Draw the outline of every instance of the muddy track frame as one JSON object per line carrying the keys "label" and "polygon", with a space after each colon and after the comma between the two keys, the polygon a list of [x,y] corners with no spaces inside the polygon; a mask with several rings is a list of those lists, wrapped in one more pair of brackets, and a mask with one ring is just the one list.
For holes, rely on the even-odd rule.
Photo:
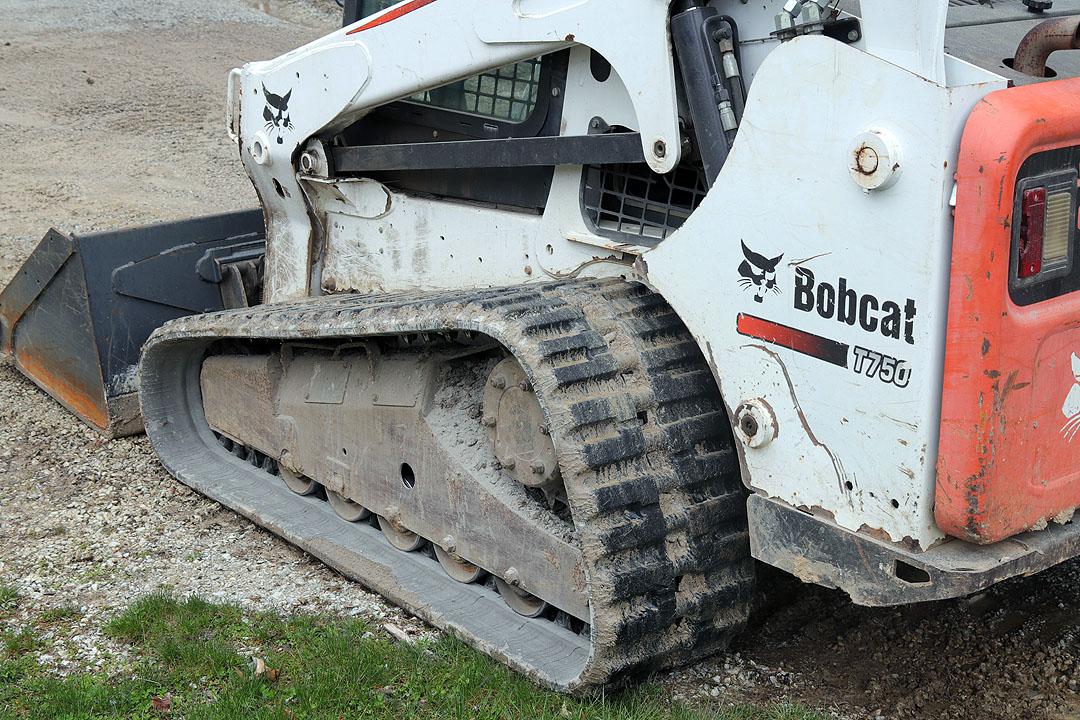
{"label": "muddy track frame", "polygon": [[[546,685],[563,691],[581,691],[690,661],[720,649],[746,624],[754,581],[745,520],[745,495],[728,418],[713,378],[693,338],[663,299],[640,285],[617,280],[588,280],[493,290],[384,296],[333,296],[239,311],[195,316],[164,325],[147,343],[141,364],[142,402],[149,437],[167,469],[184,483],[255,521],[405,608]],[[335,340],[406,334],[421,343],[425,334],[483,334],[501,343],[522,365],[538,395],[554,441],[582,552],[590,598],[590,636],[579,636],[549,621],[522,619],[484,588],[453,582],[425,558],[395,551],[374,528],[342,522],[325,503],[298,497],[222,447],[202,416],[198,374],[207,349],[218,340],[257,341]]]}

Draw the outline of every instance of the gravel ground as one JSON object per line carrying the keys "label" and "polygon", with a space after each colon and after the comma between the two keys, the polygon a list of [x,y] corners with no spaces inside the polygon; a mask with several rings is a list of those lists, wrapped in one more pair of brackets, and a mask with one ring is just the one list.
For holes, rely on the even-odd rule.
{"label": "gravel ground", "polygon": [[[35,0],[0,0],[0,145],[9,149],[5,191],[0,197],[0,284],[10,278],[46,228],[90,231],[254,206],[255,197],[223,129],[224,74],[242,61],[272,57],[320,35],[336,22],[338,11],[332,0],[287,0],[247,3],[236,0],[84,0],[74,12],[70,3]],[[32,624],[51,608],[78,607],[80,619],[47,625],[42,661],[59,674],[92,668],[123,669],[126,650],[99,634],[101,621],[140,595],[164,587],[278,612],[331,612],[389,621],[416,635],[431,631],[283,542],[176,483],[161,469],[144,437],[106,443],[41,393],[5,360],[0,360],[0,580],[14,584],[27,600],[9,627]],[[770,571],[753,625],[732,652],[660,678],[674,696],[705,705],[794,700],[846,718],[1080,718],[1077,688],[1080,564],[1073,562],[1036,577],[1011,581],[974,598],[895,609],[856,608],[840,593],[805,586]]]}
{"label": "gravel ground", "polygon": [[[0,200],[0,284],[8,281],[48,226],[84,232],[255,206],[256,197],[224,132],[224,91],[227,71],[249,59],[270,58],[323,34],[341,17],[333,0],[246,3],[215,0],[132,0],[83,2],[73,14],[70,3],[0,0],[0,146],[19,149]],[[413,633],[428,632],[421,624],[283,542],[175,482],[158,464],[146,437],[104,442],[29,383],[6,358],[0,360],[0,576],[30,600],[8,624],[18,628],[50,608],[76,606],[83,617],[70,625],[50,624],[41,660],[61,673],[124,661],[123,649],[99,635],[101,620],[139,596],[164,587],[260,609],[287,612],[334,612],[387,620]]]}

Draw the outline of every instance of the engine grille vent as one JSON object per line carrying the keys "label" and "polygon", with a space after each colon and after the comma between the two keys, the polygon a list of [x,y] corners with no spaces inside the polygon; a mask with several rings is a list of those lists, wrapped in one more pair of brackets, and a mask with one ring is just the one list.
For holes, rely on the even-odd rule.
{"label": "engine grille vent", "polygon": [[682,226],[702,201],[708,190],[704,170],[700,163],[685,161],[669,175],[657,175],[646,164],[630,164],[603,166],[589,166],[584,169],[582,199],[585,217],[600,235],[631,236],[636,243],[650,245],[657,243]]}

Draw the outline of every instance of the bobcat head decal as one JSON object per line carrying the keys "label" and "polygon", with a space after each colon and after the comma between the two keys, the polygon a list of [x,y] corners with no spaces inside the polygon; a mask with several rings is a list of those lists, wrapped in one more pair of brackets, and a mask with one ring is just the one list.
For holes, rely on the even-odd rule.
{"label": "bobcat head decal", "polygon": [[289,113],[289,104],[292,92],[291,88],[283,97],[268,91],[264,83],[263,92],[266,103],[263,115],[266,132],[276,136],[277,144],[283,144],[283,133],[293,128]]}
{"label": "bobcat head decal", "polygon": [[745,258],[739,268],[739,283],[744,290],[753,288],[755,292],[755,302],[762,303],[768,291],[780,295],[780,290],[777,284],[776,275],[777,266],[783,258],[783,254],[770,259],[751,250],[742,242],[742,249]]}
{"label": "bobcat head decal", "polygon": [[1062,408],[1062,413],[1067,420],[1061,430],[1062,437],[1070,444],[1080,429],[1080,358],[1074,352],[1071,357],[1071,365],[1074,382],[1067,396]]}

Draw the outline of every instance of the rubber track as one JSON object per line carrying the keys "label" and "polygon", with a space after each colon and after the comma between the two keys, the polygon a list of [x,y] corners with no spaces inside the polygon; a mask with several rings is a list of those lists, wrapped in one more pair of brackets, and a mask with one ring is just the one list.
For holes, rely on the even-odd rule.
{"label": "rubber track", "polygon": [[[335,296],[181,319],[163,326],[148,341],[141,366],[142,400],[148,433],[165,466],[195,488],[260,522],[394,601],[549,686],[574,691],[636,677],[723,649],[748,616],[753,579],[745,517],[745,500],[728,420],[711,373],[690,334],[662,298],[639,285],[616,280],[590,280],[493,290],[393,296]],[[492,624],[525,630],[505,638],[464,618],[446,589],[431,593],[448,599],[444,609],[400,586],[380,568],[378,572],[358,561],[372,546],[335,550],[328,531],[310,532],[234,498],[205,459],[219,450],[204,424],[196,391],[198,366],[208,344],[222,338],[312,341],[449,331],[471,331],[495,338],[514,354],[531,379],[549,421],[581,546],[590,590],[591,640],[586,659],[549,660],[560,639],[526,625],[544,620],[491,620]],[[529,648],[530,638],[543,636],[544,648]]]}

